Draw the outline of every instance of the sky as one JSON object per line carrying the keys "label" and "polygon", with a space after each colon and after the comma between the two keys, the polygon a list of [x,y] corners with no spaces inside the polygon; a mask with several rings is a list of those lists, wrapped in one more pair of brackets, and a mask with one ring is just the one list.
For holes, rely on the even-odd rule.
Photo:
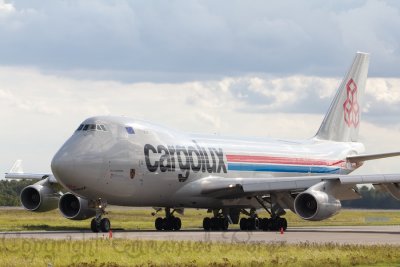
{"label": "sky", "polygon": [[[0,0],[0,170],[7,172],[17,158],[22,160],[26,172],[49,172],[52,156],[85,118],[97,115],[119,115],[151,121],[185,131],[240,136],[257,136],[300,139],[312,137],[318,128],[333,96],[357,51],[371,53],[369,77],[367,84],[360,138],[369,153],[400,151],[400,1],[304,1],[223,1],[173,1],[78,1],[30,0],[12,1]],[[368,162],[357,173],[400,173],[399,158]]]}

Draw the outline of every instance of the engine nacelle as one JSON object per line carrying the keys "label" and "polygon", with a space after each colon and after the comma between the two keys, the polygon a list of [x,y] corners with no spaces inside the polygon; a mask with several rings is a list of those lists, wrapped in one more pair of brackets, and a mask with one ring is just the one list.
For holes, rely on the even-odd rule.
{"label": "engine nacelle", "polygon": [[58,207],[59,195],[56,191],[51,188],[47,180],[41,180],[41,181],[23,188],[20,194],[20,199],[22,206],[26,209],[30,211],[37,212],[44,212],[56,209]]}
{"label": "engine nacelle", "polygon": [[83,220],[94,217],[96,215],[96,211],[94,207],[90,207],[89,202],[89,200],[79,197],[71,193],[66,193],[60,198],[59,205],[59,209],[63,216],[68,219],[73,220]]}
{"label": "engine nacelle", "polygon": [[301,193],[295,198],[294,203],[294,208],[297,215],[306,220],[317,221],[326,219],[334,215],[341,210],[341,202],[335,198],[330,194],[324,191],[326,188],[326,182],[322,182],[318,184]]}

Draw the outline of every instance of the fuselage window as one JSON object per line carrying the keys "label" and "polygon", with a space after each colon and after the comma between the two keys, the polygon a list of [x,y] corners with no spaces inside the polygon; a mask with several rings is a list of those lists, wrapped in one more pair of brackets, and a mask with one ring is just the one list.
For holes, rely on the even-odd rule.
{"label": "fuselage window", "polygon": [[129,133],[127,134],[135,134],[134,129],[133,128],[128,126],[129,127],[125,127],[127,132]]}
{"label": "fuselage window", "polygon": [[77,131],[83,130],[81,129],[85,126],[82,124],[78,127]]}
{"label": "fuselage window", "polygon": [[100,126],[101,125],[96,125],[97,130],[100,131],[102,130]]}
{"label": "fuselage window", "polygon": [[90,130],[96,130],[96,125],[95,124],[91,124],[90,126]]}
{"label": "fuselage window", "polygon": [[106,129],[104,125],[100,125],[101,129],[104,131],[106,131]]}
{"label": "fuselage window", "polygon": [[87,131],[89,127],[89,125],[87,124],[85,125],[84,126],[82,130],[84,131]]}

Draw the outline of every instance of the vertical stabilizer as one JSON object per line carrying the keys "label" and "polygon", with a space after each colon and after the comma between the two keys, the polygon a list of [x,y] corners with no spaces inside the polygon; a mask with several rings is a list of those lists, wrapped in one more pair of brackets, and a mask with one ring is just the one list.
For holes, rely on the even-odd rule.
{"label": "vertical stabilizer", "polygon": [[361,110],[363,97],[364,95],[369,63],[369,54],[360,52],[357,52],[350,69],[346,75],[337,91],[334,99],[316,135],[317,138],[325,140],[339,141],[348,142],[357,141],[361,118]]}

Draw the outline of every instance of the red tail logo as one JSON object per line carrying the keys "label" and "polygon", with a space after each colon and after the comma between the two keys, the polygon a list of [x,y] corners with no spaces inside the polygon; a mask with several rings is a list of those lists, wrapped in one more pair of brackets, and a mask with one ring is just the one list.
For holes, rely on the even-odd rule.
{"label": "red tail logo", "polygon": [[344,111],[344,119],[348,127],[354,126],[356,128],[358,127],[359,121],[359,111],[360,113],[357,97],[357,86],[353,79],[351,79],[347,82],[346,87],[347,93],[347,97],[343,105]]}

